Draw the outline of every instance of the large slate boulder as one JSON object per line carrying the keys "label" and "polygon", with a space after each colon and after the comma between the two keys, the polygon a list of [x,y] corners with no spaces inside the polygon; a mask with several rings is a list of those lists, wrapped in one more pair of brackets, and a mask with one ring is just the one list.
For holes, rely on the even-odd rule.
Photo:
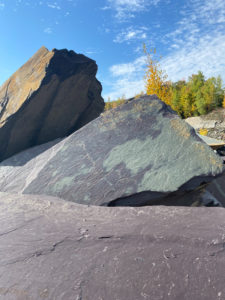
{"label": "large slate boulder", "polygon": [[101,92],[102,88],[100,82],[96,79],[97,65],[94,61],[83,55],[67,50],[55,50],[49,51],[43,46],[36,54],[6,81],[0,89],[0,161],[24,149],[53,140],[57,138],[64,137],[70,134],[85,124],[97,117],[104,110],[104,102],[101,96]]}
{"label": "large slate boulder", "polygon": [[195,133],[193,129],[176,115],[173,111],[155,96],[144,96],[105,113],[76,132],[47,150],[38,155],[36,148],[25,151],[5,161],[0,164],[0,191],[30,194],[42,194],[62,197],[63,199],[83,204],[104,205],[149,205],[154,204],[177,205],[190,205],[194,202],[198,201],[198,197],[201,192],[199,186],[208,182],[224,171],[223,162]]}
{"label": "large slate boulder", "polygon": [[26,195],[13,195],[0,193],[0,298],[8,300],[79,300],[117,300],[165,299],[178,300],[223,300],[225,296],[224,274],[225,264],[225,252],[224,248],[225,240],[224,230],[225,224],[225,210],[221,208],[199,208],[151,207],[140,208],[120,207],[116,208],[108,207],[90,207],[67,202],[53,197]]}

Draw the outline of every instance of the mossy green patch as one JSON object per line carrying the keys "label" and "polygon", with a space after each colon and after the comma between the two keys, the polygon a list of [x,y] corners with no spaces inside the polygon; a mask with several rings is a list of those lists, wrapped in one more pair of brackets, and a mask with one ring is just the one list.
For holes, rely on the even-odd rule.
{"label": "mossy green patch", "polygon": [[153,141],[151,136],[148,136],[144,141],[139,139],[133,139],[126,142],[113,148],[106,159],[104,160],[103,165],[107,172],[111,171],[112,169],[121,163],[125,164],[127,169],[131,172],[131,175],[135,175],[141,170],[147,167],[149,163],[149,149],[153,147],[152,146]]}
{"label": "mossy green patch", "polygon": [[86,202],[90,202],[90,198],[89,195],[85,195],[83,200]]}
{"label": "mossy green patch", "polygon": [[72,176],[67,176],[69,177],[65,177],[55,183],[53,187],[53,191],[55,192],[59,192],[61,191],[66,187],[70,186],[74,181],[74,177]]}
{"label": "mossy green patch", "polygon": [[55,177],[57,174],[58,173],[56,169],[52,174],[52,177]]}

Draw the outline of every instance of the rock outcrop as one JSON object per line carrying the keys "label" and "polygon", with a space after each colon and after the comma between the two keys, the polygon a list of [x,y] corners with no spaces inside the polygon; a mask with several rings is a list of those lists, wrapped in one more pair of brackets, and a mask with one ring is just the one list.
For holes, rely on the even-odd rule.
{"label": "rock outcrop", "polygon": [[225,239],[224,231],[225,223],[225,210],[221,208],[193,208],[159,207],[132,208],[128,207],[119,208],[101,207],[90,207],[67,202],[53,197],[25,195],[13,195],[0,193],[0,299],[21,300],[41,299],[72,300],[78,299],[93,300],[103,299],[112,300],[166,299],[177,300],[223,300],[225,296],[224,274],[225,264],[225,253],[224,249]]}
{"label": "rock outcrop", "polygon": [[192,128],[182,120],[162,102],[155,96],[144,96],[105,113],[76,132],[39,155],[36,148],[27,150],[7,160],[0,164],[0,191],[30,194],[41,194],[57,196],[67,200],[83,204],[102,205],[129,205],[133,206],[158,204],[173,205],[189,205],[198,201],[197,197],[201,192],[201,185],[207,183],[224,171],[222,159],[217,155],[197,136]]}
{"label": "rock outcrop", "polygon": [[101,96],[102,87],[96,78],[97,66],[94,61],[80,54],[66,50],[55,50],[49,51],[43,46],[36,54],[6,81],[0,89],[0,161],[27,148],[50,141],[55,139],[64,137],[70,134],[98,116],[104,110],[104,102]]}
{"label": "rock outcrop", "polygon": [[195,117],[191,117],[186,119],[185,121],[194,128],[198,133],[200,129],[207,129],[207,136],[217,139],[225,141],[225,109],[221,108],[220,108],[213,111],[206,115]]}

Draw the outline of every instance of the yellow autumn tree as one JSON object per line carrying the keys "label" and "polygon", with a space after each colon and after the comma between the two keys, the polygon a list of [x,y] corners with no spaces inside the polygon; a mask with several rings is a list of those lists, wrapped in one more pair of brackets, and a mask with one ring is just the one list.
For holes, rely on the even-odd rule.
{"label": "yellow autumn tree", "polygon": [[225,95],[224,93],[223,105],[222,103],[224,109],[225,107]]}
{"label": "yellow autumn tree", "polygon": [[108,100],[105,104],[105,106],[104,110],[106,111],[117,107],[118,106],[119,106],[125,103],[126,101],[125,95],[121,96],[123,97],[120,97],[116,100],[111,101],[109,97]]}
{"label": "yellow autumn tree", "polygon": [[172,92],[171,85],[169,81],[167,81],[167,74],[161,68],[158,60],[153,58],[153,54],[154,56],[156,54],[156,50],[148,52],[146,47],[144,44],[144,53],[146,54],[147,62],[147,67],[145,77],[146,85],[146,93],[149,95],[155,94],[164,102],[169,105],[171,105],[172,99]]}

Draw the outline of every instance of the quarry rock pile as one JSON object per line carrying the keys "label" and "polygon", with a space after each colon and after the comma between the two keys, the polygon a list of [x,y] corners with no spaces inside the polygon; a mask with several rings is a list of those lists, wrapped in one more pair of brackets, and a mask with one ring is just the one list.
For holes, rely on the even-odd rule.
{"label": "quarry rock pile", "polygon": [[104,110],[104,102],[101,96],[101,92],[102,88],[100,82],[96,79],[97,65],[94,61],[83,55],[67,50],[55,50],[49,51],[43,46],[17,71],[1,86],[0,91],[0,161],[9,157],[18,152],[36,145],[45,143],[55,139],[65,137],[95,118]]}
{"label": "quarry rock pile", "polygon": [[207,129],[207,136],[213,138],[225,141],[225,109],[221,108],[220,108],[213,111],[206,115],[194,117],[190,117],[186,119],[186,122],[192,126],[198,133],[200,129]]}
{"label": "quarry rock pile", "polygon": [[11,300],[135,300],[147,299],[156,300],[225,300],[224,270],[225,266],[225,210],[221,207],[193,207],[198,206],[225,206],[224,162],[196,133],[194,128],[180,118],[156,96],[145,95],[103,113],[104,102],[101,96],[101,85],[96,78],[97,65],[93,60],[72,51],[54,49],[50,51],[43,47],[0,88],[0,282],[0,299]]}

